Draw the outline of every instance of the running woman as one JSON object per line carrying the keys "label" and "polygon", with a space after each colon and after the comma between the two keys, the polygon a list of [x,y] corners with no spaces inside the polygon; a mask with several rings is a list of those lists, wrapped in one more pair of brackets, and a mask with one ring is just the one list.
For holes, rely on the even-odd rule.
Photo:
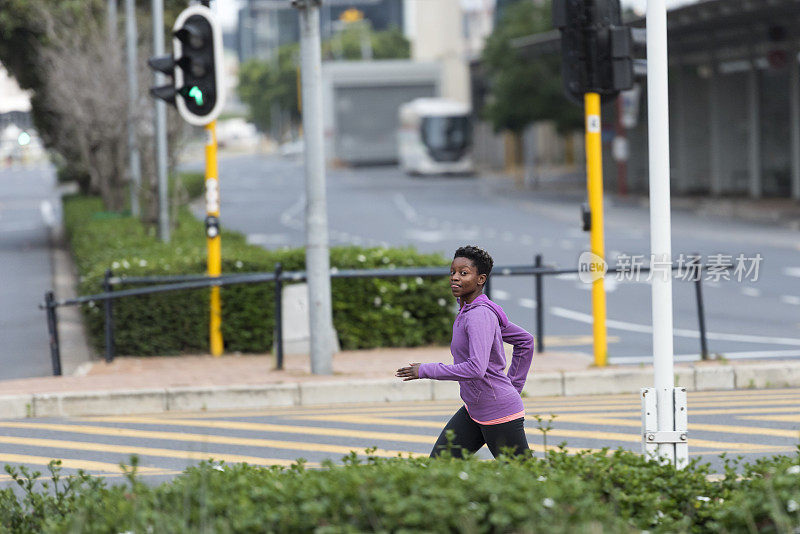
{"label": "running woman", "polygon": [[[486,251],[474,246],[465,246],[456,250],[450,272],[451,291],[457,299],[460,308],[454,323],[451,350],[454,360],[454,364],[430,363],[414,363],[397,370],[396,375],[406,381],[422,378],[458,381],[464,405],[455,413],[442,431],[431,453],[431,457],[439,456],[448,446],[447,431],[453,429],[455,436],[451,452],[454,457],[462,457],[462,449],[475,454],[485,443],[496,458],[504,447],[512,449],[515,455],[525,455],[529,449],[524,429],[524,408],[521,395],[533,357],[533,335],[509,321],[503,309],[483,294],[483,289],[493,266],[493,259]],[[503,341],[513,345],[512,361],[507,374]]]}

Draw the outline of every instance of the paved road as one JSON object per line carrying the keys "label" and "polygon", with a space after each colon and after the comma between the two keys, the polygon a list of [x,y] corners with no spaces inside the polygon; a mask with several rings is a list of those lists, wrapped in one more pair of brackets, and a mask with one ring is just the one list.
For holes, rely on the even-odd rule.
{"label": "paved road", "polygon": [[[327,179],[331,245],[397,246],[411,245],[422,251],[437,251],[449,257],[457,246],[471,242],[486,247],[493,255],[497,265],[531,263],[535,253],[542,253],[546,263],[575,269],[579,254],[588,248],[588,235],[579,229],[579,200],[513,189],[507,181],[475,178],[409,178],[393,167],[329,170]],[[800,240],[796,231],[678,212],[673,213],[673,256],[698,252],[707,257],[716,254],[763,258],[758,265],[758,280],[743,276],[744,281],[711,280],[704,283],[710,351],[730,357],[800,357]],[[250,242],[270,248],[303,245],[304,182],[301,162],[260,156],[222,158],[220,165],[222,223],[247,235]],[[610,361],[634,363],[651,359],[650,290],[644,275],[639,282],[607,278]],[[570,274],[546,281],[546,340],[549,348],[591,351],[591,304],[589,286]],[[649,212],[637,202],[606,202],[606,246],[610,259],[623,255],[649,254]],[[674,282],[675,355],[678,360],[697,360],[699,349],[694,288],[690,282]],[[495,278],[492,297],[504,306],[512,320],[533,331],[534,322],[533,284],[530,279]]]}
{"label": "paved road", "polygon": [[[143,475],[153,481],[167,479],[199,460],[211,458],[230,462],[246,462],[256,465],[288,465],[301,456],[314,466],[327,459],[338,461],[351,451],[363,452],[367,447],[379,447],[373,454],[390,458],[402,453],[427,455],[443,425],[460,405],[454,401],[344,405],[207,413],[171,413],[149,416],[127,416],[33,419],[0,421],[0,464],[25,464],[41,470],[53,458],[61,458],[67,473],[80,469],[103,476],[119,476],[119,464],[138,454]],[[689,411],[690,457],[709,461],[717,472],[722,464],[717,455],[723,452],[744,456],[748,460],[775,454],[793,454],[800,439],[800,389],[690,392]],[[532,415],[558,415],[548,436],[548,447],[565,442],[568,451],[619,447],[641,451],[639,395],[535,398],[526,399],[526,425],[529,441],[538,456],[544,451],[543,437]],[[478,456],[491,458],[485,447]],[[8,477],[0,477],[0,485],[8,484]]]}
{"label": "paved road", "polygon": [[51,166],[37,165],[36,166],[0,168],[0,297],[2,301],[0,308],[0,379],[9,379],[51,375],[52,371],[49,353],[47,331],[44,312],[38,309],[38,304],[43,301],[44,292],[52,287],[52,267],[46,222],[52,222],[57,218],[56,210],[60,208],[55,190],[55,172]]}

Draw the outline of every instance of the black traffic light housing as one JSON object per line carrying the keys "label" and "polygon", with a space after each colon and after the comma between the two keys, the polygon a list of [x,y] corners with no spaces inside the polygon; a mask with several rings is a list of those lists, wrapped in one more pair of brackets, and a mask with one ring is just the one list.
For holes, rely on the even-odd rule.
{"label": "black traffic light housing", "polygon": [[563,85],[567,97],[575,103],[583,105],[583,95],[590,92],[599,93],[604,102],[610,101],[622,90],[630,89],[633,84],[632,40],[630,28],[622,25],[620,0],[553,0],[552,11],[554,26],[561,31]]}
{"label": "black traffic light housing", "polygon": [[172,77],[172,84],[150,88],[152,95],[176,106],[181,117],[189,123],[200,126],[208,124],[217,118],[224,102],[224,86],[222,76],[222,43],[220,27],[209,8],[202,5],[193,5],[182,11],[176,20],[173,30],[173,54],[153,57],[148,62],[151,68]]}

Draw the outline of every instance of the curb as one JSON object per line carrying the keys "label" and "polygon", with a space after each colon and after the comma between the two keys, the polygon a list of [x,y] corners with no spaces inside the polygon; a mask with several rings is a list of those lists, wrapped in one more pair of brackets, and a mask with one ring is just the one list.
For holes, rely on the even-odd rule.
{"label": "curb", "polygon": [[[455,400],[459,398],[456,382],[430,380],[406,383],[393,379],[380,380],[350,380],[280,384],[160,388],[102,391],[64,392],[0,396],[0,418],[13,419],[39,417],[117,415],[190,411],[209,411],[355,403],[404,402],[435,400]],[[800,387],[800,360],[758,364],[682,367],[676,368],[674,385],[686,387],[694,391]],[[653,381],[653,370],[648,368],[623,368],[535,374],[529,377],[523,393],[528,397],[561,396],[637,393]]]}

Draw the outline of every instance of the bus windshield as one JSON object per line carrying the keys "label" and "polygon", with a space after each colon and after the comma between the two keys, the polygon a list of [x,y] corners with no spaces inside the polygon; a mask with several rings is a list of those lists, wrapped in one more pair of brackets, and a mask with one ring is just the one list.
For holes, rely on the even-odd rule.
{"label": "bus windshield", "polygon": [[438,161],[454,161],[460,159],[469,146],[471,141],[470,121],[468,116],[438,116],[436,117],[423,117],[421,124],[421,136],[423,141],[432,157]]}

